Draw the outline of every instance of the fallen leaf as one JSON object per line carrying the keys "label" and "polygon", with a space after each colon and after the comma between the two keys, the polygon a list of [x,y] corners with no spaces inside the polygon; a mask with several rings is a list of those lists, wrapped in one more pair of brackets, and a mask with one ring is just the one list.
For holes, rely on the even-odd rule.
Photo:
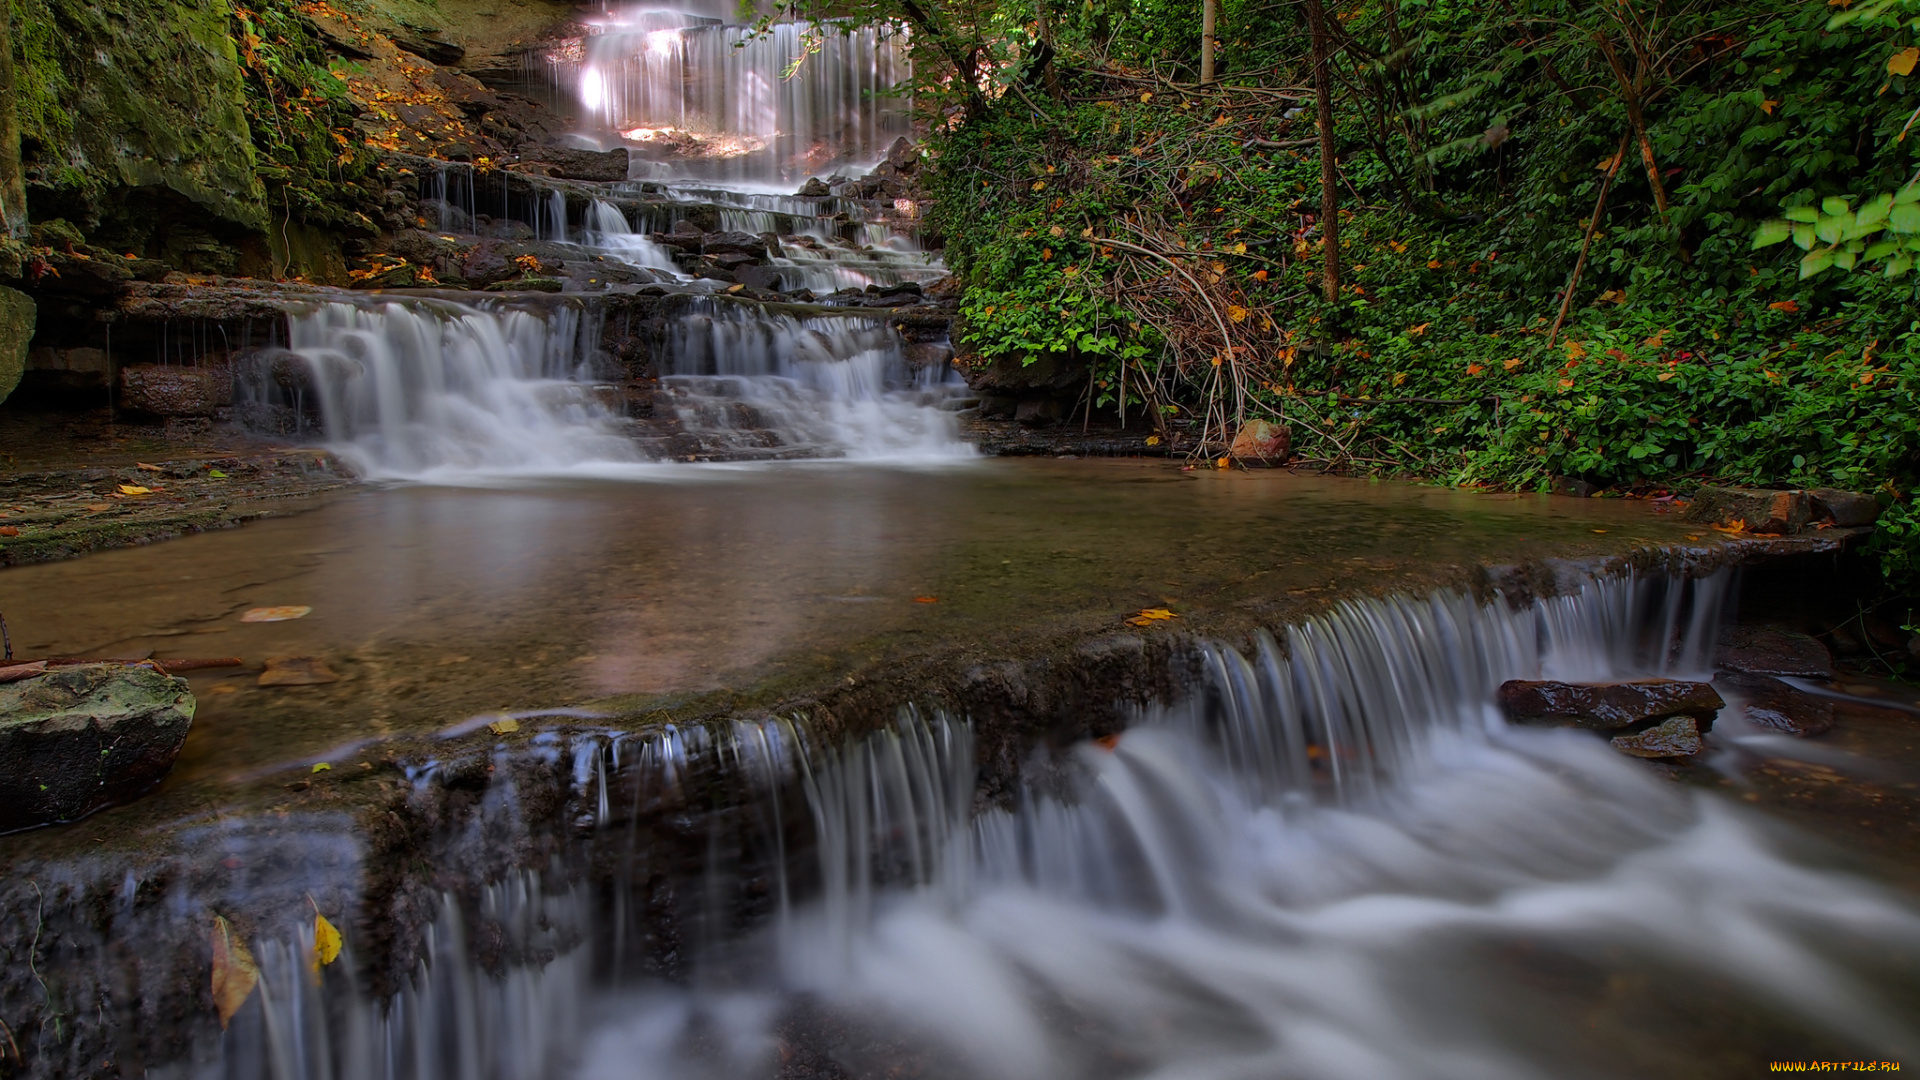
{"label": "fallen leaf", "polygon": [[1912,73],[1917,63],[1920,63],[1920,47],[1909,47],[1891,56],[1887,63],[1887,69],[1890,74],[1898,76],[1906,76]]}
{"label": "fallen leaf", "polygon": [[319,762],[312,766],[310,772],[316,774],[325,771],[331,771],[331,764],[324,762]]}
{"label": "fallen leaf", "polygon": [[937,598],[932,596],[918,596],[913,598],[915,603],[928,604],[938,603]]}
{"label": "fallen leaf", "polygon": [[1664,382],[1668,381],[1673,378],[1676,373],[1670,370],[1658,373],[1656,376],[1657,381]]}
{"label": "fallen leaf", "polygon": [[1440,269],[1442,265],[1441,261],[1437,259],[1430,259],[1427,264],[1427,268],[1432,269]]}
{"label": "fallen leaf", "polygon": [[20,535],[20,531],[18,527],[12,526],[0,526],[0,536],[9,537],[16,537]]}
{"label": "fallen leaf", "polygon": [[13,682],[45,673],[47,669],[46,660],[37,661],[0,666],[0,684]]}
{"label": "fallen leaf", "polygon": [[1524,362],[1522,358],[1514,357],[1503,362],[1503,368],[1510,373],[1520,367]]}
{"label": "fallen leaf", "polygon": [[1657,349],[1663,347],[1665,343],[1665,337],[1669,331],[1665,327],[1643,341],[1643,345],[1647,347]]}
{"label": "fallen leaf", "polygon": [[331,670],[321,658],[310,656],[271,656],[266,659],[264,670],[257,680],[258,686],[294,686],[326,684],[339,681],[339,676]]}
{"label": "fallen leaf", "polygon": [[1796,300],[1788,300],[1773,302],[1768,305],[1768,309],[1784,311],[1790,313],[1797,313],[1799,310]]}
{"label": "fallen leaf", "polygon": [[1587,351],[1582,343],[1569,339],[1564,344],[1569,359],[1580,359],[1588,356]]}
{"label": "fallen leaf", "polygon": [[1775,107],[1781,103],[1777,100],[1763,100],[1758,106],[1765,114],[1770,115]]}
{"label": "fallen leaf", "polygon": [[309,606],[296,605],[254,608],[250,609],[241,615],[240,621],[244,623],[264,623],[295,620],[306,616],[313,609]]}
{"label": "fallen leaf", "polygon": [[162,467],[144,462],[135,462],[136,468],[147,471],[160,472],[164,471]]}
{"label": "fallen leaf", "polygon": [[223,917],[216,916],[211,937],[212,953],[211,990],[222,1028],[226,1028],[231,1018],[247,1000],[258,981],[258,969],[250,952]]}
{"label": "fallen leaf", "polygon": [[1597,534],[1604,534],[1609,530],[1603,529],[1593,529],[1591,531]]}
{"label": "fallen leaf", "polygon": [[228,474],[218,469],[211,469],[209,473],[210,478],[221,479],[228,478]]}
{"label": "fallen leaf", "polygon": [[1744,519],[1735,519],[1725,525],[1715,525],[1711,527],[1717,531],[1720,531],[1732,534],[1738,534],[1746,532],[1746,524]]}
{"label": "fallen leaf", "polygon": [[1480,363],[1470,363],[1466,369],[1467,376],[1477,376],[1486,369]]}
{"label": "fallen leaf", "polygon": [[313,969],[316,975],[320,967],[329,965],[338,959],[343,943],[341,934],[335,926],[322,915],[316,912],[314,924],[314,962]]}
{"label": "fallen leaf", "polygon": [[1422,323],[1408,328],[1407,332],[1409,336],[1419,336],[1424,335],[1431,323]]}
{"label": "fallen leaf", "polygon": [[121,494],[132,496],[151,494],[153,489],[145,486],[124,484],[120,484],[117,489]]}
{"label": "fallen leaf", "polygon": [[1179,618],[1176,614],[1166,608],[1144,609],[1136,615],[1125,620],[1128,625],[1141,626],[1148,626],[1155,622]]}
{"label": "fallen leaf", "polygon": [[1160,444],[1161,440],[1160,436],[1156,435],[1149,435],[1145,440],[1145,445],[1150,446],[1156,446]]}
{"label": "fallen leaf", "polygon": [[496,735],[502,735],[519,731],[520,726],[517,720],[511,717],[504,717],[489,724],[488,728],[490,732]]}
{"label": "fallen leaf", "polygon": [[1032,184],[1031,190],[1038,192],[1044,190],[1046,186],[1045,181],[1037,181]]}
{"label": "fallen leaf", "polygon": [[85,510],[93,512],[105,511],[111,509],[111,504],[87,504],[82,507]]}
{"label": "fallen leaf", "polygon": [[1254,272],[1252,276],[1256,281],[1265,282],[1269,277],[1269,272],[1263,269]]}
{"label": "fallen leaf", "polygon": [[1230,320],[1236,323],[1244,322],[1249,314],[1248,309],[1235,305],[1229,305],[1227,309],[1227,314]]}
{"label": "fallen leaf", "polygon": [[1112,734],[1100,737],[1092,740],[1093,744],[1109,752],[1116,748],[1120,739],[1120,734]]}

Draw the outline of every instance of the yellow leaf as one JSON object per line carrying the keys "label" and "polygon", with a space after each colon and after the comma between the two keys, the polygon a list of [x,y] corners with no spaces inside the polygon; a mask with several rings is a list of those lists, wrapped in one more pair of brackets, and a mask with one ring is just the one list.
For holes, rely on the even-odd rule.
{"label": "yellow leaf", "polygon": [[1156,446],[1160,444],[1161,440],[1160,436],[1156,435],[1150,435],[1145,440],[1145,445],[1150,446]]}
{"label": "yellow leaf", "polygon": [[312,611],[311,606],[297,605],[291,606],[263,607],[250,609],[241,615],[240,621],[244,623],[264,623],[295,620],[305,616]]}
{"label": "yellow leaf", "polygon": [[1581,359],[1588,355],[1586,350],[1583,345],[1579,342],[1570,339],[1564,342],[1569,359]]}
{"label": "yellow leaf", "polygon": [[311,773],[316,774],[325,771],[331,771],[331,764],[324,762],[320,762],[314,764],[311,768]]}
{"label": "yellow leaf", "polygon": [[1054,251],[1049,247],[1043,248],[1042,257],[1043,261],[1049,261],[1053,257]]}
{"label": "yellow leaf", "polygon": [[1234,254],[1243,255],[1247,252],[1247,247],[1245,242],[1235,244],[1231,250]]}
{"label": "yellow leaf", "polygon": [[1046,186],[1045,181],[1037,181],[1032,184],[1031,190],[1037,192],[1044,190]]}
{"label": "yellow leaf", "polygon": [[1759,107],[1765,114],[1770,115],[1775,107],[1779,105],[1781,101],[1775,100],[1764,100],[1760,103]]}
{"label": "yellow leaf", "polygon": [[1665,342],[1665,336],[1669,331],[1665,327],[1643,341],[1643,345],[1647,347],[1656,349],[1664,347]]}
{"label": "yellow leaf", "polygon": [[1521,366],[1523,362],[1523,358],[1515,357],[1507,360],[1503,362],[1503,367],[1506,371],[1510,372],[1515,370]]}
{"label": "yellow leaf", "polygon": [[216,916],[211,936],[212,952],[211,987],[213,1000],[223,1029],[248,998],[258,981],[258,970],[251,953],[223,917]]}
{"label": "yellow leaf", "polygon": [[316,912],[314,924],[314,971],[322,966],[329,965],[337,960],[342,948],[342,936],[336,927],[322,915]]}
{"label": "yellow leaf", "polygon": [[1249,314],[1248,310],[1237,305],[1229,305],[1227,309],[1228,316],[1233,322],[1237,323],[1244,322]]}
{"label": "yellow leaf", "polygon": [[1224,274],[1226,271],[1225,263],[1216,261],[1211,264],[1211,268],[1215,274]]}
{"label": "yellow leaf", "polygon": [[1407,332],[1409,336],[1419,336],[1424,335],[1431,323],[1422,323],[1409,328]]}
{"label": "yellow leaf", "polygon": [[1216,469],[1226,469],[1230,467],[1231,461],[1230,456],[1223,455],[1214,462]]}
{"label": "yellow leaf", "polygon": [[1427,264],[1428,269],[1440,269],[1442,265],[1441,261],[1437,259],[1430,259]]}
{"label": "yellow leaf", "polygon": [[1392,385],[1397,387],[1404,384],[1408,376],[1406,372],[1397,372],[1392,377]]}
{"label": "yellow leaf", "polygon": [[1675,372],[1671,371],[1663,371],[1656,375],[1657,381],[1664,382],[1668,381],[1674,377]]}
{"label": "yellow leaf", "polygon": [[1898,76],[1906,76],[1912,73],[1917,63],[1920,63],[1920,47],[1909,47],[1891,56],[1887,63],[1887,69],[1889,73]]}
{"label": "yellow leaf", "polygon": [[119,492],[124,495],[146,495],[152,492],[151,488],[144,486],[124,484],[120,484],[118,487]]}
{"label": "yellow leaf", "polygon": [[1124,620],[1128,625],[1147,626],[1155,622],[1179,618],[1176,614],[1165,608],[1142,609],[1137,615]]}
{"label": "yellow leaf", "polygon": [[518,731],[520,726],[517,720],[511,717],[504,717],[488,725],[489,731],[497,735],[501,735]]}

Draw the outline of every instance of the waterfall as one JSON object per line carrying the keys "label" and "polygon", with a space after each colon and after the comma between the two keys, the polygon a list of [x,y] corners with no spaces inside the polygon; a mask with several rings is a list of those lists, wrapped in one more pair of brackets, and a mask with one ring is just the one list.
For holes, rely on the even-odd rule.
{"label": "waterfall", "polygon": [[665,249],[645,236],[635,232],[620,209],[605,200],[594,200],[591,205],[585,243],[639,267],[663,271],[670,275],[678,276],[678,269]]}
{"label": "waterfall", "polygon": [[666,352],[670,359],[662,383],[684,430],[742,453],[766,456],[833,456],[890,461],[966,458],[973,450],[959,439],[954,415],[933,406],[963,384],[943,365],[915,370],[909,367],[898,334],[881,320],[851,316],[825,316],[805,319],[766,313],[736,303],[702,301],[672,327]]}
{"label": "waterfall", "polygon": [[638,152],[670,142],[660,136],[692,136],[704,142],[700,156],[674,160],[694,175],[770,184],[789,184],[840,165],[877,160],[893,140],[910,132],[899,89],[909,74],[905,39],[877,26],[849,30],[803,23],[776,23],[761,35],[748,28],[668,11],[609,11],[589,38],[575,80],[582,108],[602,132],[623,135]]}
{"label": "waterfall", "polygon": [[[606,816],[608,773],[625,777],[632,800],[683,820],[682,802],[714,782],[688,774],[694,760],[739,772],[773,833],[797,796],[813,831],[812,869],[772,856],[776,909],[746,955],[677,986],[587,977],[564,948],[483,978],[438,929],[430,965],[384,1013],[273,996],[243,1023],[310,1032],[305,1059],[283,1063],[230,1036],[225,1074],[328,1080],[350,1074],[317,1064],[324,1046],[402,1065],[352,1076],[603,1079],[630,1077],[772,1076],[793,1052],[829,1053],[846,1072],[1009,1078],[1140,1076],[1596,1077],[1686,1073],[1712,1055],[1755,1058],[1757,1017],[1770,1047],[1845,1046],[1854,1057],[1896,1060],[1920,1045],[1898,1002],[1920,990],[1920,913],[1864,881],[1787,859],[1757,816],[1709,791],[1661,779],[1584,732],[1509,728],[1492,701],[1506,677],[1614,678],[1695,669],[1718,621],[1727,583],[1651,577],[1591,579],[1570,595],[1517,606],[1455,594],[1359,601],[1241,649],[1205,646],[1203,686],[1186,702],[1144,711],[1122,736],[1033,761],[1024,783],[995,805],[977,794],[970,725],[955,717],[904,710],[897,725],[828,753],[808,752],[797,728],[746,724],[687,745],[669,732],[644,736],[645,753],[597,740],[575,758],[576,802]],[[399,1022],[456,1015],[477,1018],[432,1044]],[[516,1028],[490,1026],[490,1001],[526,1000]],[[562,1008],[553,1031],[581,1031],[564,1046],[528,1023]]]}
{"label": "waterfall", "polygon": [[[243,413],[288,413],[289,393],[313,398],[329,445],[366,477],[452,483],[498,477],[570,474],[610,476],[656,475],[624,413],[624,387],[603,380],[598,309],[592,297],[537,306],[414,298],[367,304],[329,303],[291,317],[289,348],[260,354],[255,379],[242,381]],[[673,320],[659,348],[663,410],[712,454],[737,458],[836,457],[900,462],[972,457],[951,412],[936,407],[960,385],[944,366],[910,369],[899,333],[880,320],[853,316],[800,319],[730,302],[694,300],[692,312]],[[289,378],[289,358],[302,374]]]}
{"label": "waterfall", "polygon": [[329,303],[290,318],[289,351],[304,363],[329,444],[361,473],[375,479],[444,479],[472,473],[539,473],[565,470],[589,462],[640,460],[634,445],[618,429],[609,389],[595,389],[593,363],[599,332],[598,321],[580,307],[564,304],[536,308],[413,299],[368,305]]}

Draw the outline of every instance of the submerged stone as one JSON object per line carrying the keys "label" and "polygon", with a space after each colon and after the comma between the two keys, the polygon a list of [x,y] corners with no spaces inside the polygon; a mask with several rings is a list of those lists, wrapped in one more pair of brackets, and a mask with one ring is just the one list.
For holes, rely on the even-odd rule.
{"label": "submerged stone", "polygon": [[1574,725],[1598,731],[1617,731],[1683,713],[1699,717],[1701,729],[1710,728],[1712,719],[1725,702],[1709,683],[1656,679],[1608,684],[1582,684],[1553,681],[1510,680],[1499,687],[1498,700],[1509,719],[1522,724]]}
{"label": "submerged stone", "polygon": [[146,667],[105,663],[65,666],[19,681],[0,685],[0,832],[72,820],[141,794],[164,777],[184,741],[196,706],[186,681]]}
{"label": "submerged stone", "polygon": [[1826,680],[1833,676],[1831,655],[1825,645],[1810,635],[1768,627],[1728,626],[1721,630],[1716,640],[1715,663],[1718,668],[1758,675],[1801,677]]}
{"label": "submerged stone", "polygon": [[316,685],[337,682],[340,678],[325,662],[322,658],[310,656],[272,656],[265,661],[265,669],[259,677],[257,683],[261,687]]}
{"label": "submerged stone", "polygon": [[1689,757],[1699,753],[1704,744],[1697,724],[1693,716],[1681,715],[1672,717],[1646,730],[1631,734],[1615,736],[1610,741],[1616,749],[1633,756],[1652,759]]}
{"label": "submerged stone", "polygon": [[1832,703],[1800,690],[1776,678],[1739,672],[1721,672],[1715,679],[1716,684],[1724,686],[1745,699],[1744,714],[1746,719],[1758,725],[1799,737],[1818,735],[1832,728],[1835,722]]}

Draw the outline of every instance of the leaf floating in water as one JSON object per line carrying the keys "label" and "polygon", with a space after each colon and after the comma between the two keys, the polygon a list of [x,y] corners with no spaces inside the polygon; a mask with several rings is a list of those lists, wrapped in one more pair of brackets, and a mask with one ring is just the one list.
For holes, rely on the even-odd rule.
{"label": "leaf floating in water", "polygon": [[258,970],[251,953],[224,917],[216,916],[211,937],[212,951],[211,987],[213,1000],[223,1029],[248,998],[258,981]]}
{"label": "leaf floating in water", "polygon": [[325,684],[339,681],[339,676],[329,668],[322,658],[310,656],[271,656],[265,662],[265,669],[256,681],[259,686],[296,686]]}
{"label": "leaf floating in water", "polygon": [[1141,626],[1149,626],[1156,622],[1178,618],[1176,614],[1165,608],[1144,609],[1136,615],[1125,620],[1128,625]]}
{"label": "leaf floating in water", "polygon": [[336,927],[323,915],[316,912],[314,923],[314,961],[313,970],[317,973],[320,967],[331,964],[337,960],[342,948],[342,936]]}
{"label": "leaf floating in water", "polygon": [[1121,736],[1117,733],[1115,733],[1093,739],[1092,742],[1097,746],[1106,751],[1113,751],[1117,746]]}
{"label": "leaf floating in water", "polygon": [[244,623],[263,623],[295,620],[306,616],[313,609],[309,606],[298,605],[252,608],[241,615],[240,621]]}
{"label": "leaf floating in water", "polygon": [[938,603],[938,598],[931,596],[918,596],[913,598],[915,603],[928,604]]}
{"label": "leaf floating in water", "polygon": [[488,730],[496,735],[502,735],[518,731],[520,726],[517,720],[511,717],[504,717],[487,725]]}

